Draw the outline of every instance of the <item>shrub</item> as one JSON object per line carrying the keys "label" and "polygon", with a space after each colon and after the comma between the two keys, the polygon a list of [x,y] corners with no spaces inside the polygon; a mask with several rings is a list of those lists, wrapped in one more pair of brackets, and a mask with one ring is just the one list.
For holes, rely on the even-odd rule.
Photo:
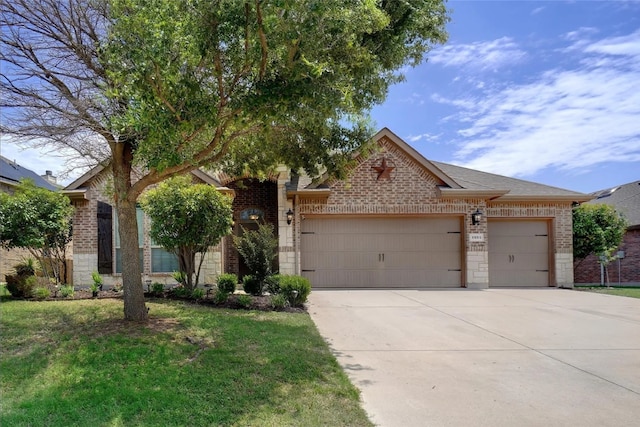
{"label": "shrub", "polygon": [[90,288],[94,292],[98,290],[102,290],[103,284],[103,279],[100,274],[96,271],[93,271],[92,274],[93,285],[95,285]]}
{"label": "shrub", "polygon": [[199,300],[204,298],[205,293],[204,289],[200,288],[194,288],[191,293],[191,297],[196,300]]}
{"label": "shrub", "polygon": [[65,298],[69,297],[73,297],[75,292],[74,287],[71,285],[63,285],[60,289],[60,295]]}
{"label": "shrub", "polygon": [[185,285],[187,279],[186,274],[185,272],[179,271],[174,271],[172,274],[172,276],[176,282],[180,285]]}
{"label": "shrub", "polygon": [[282,310],[288,306],[289,304],[286,297],[284,295],[280,294],[273,294],[270,299],[271,307],[275,310]]}
{"label": "shrub", "polygon": [[21,262],[14,266],[14,268],[16,275],[26,277],[30,276],[34,276],[37,270],[36,261],[32,258],[29,257],[22,260]]}
{"label": "shrub", "polygon": [[185,298],[190,297],[191,293],[187,288],[182,285],[178,285],[170,289],[170,294],[175,297],[181,298]]}
{"label": "shrub", "polygon": [[277,274],[270,276],[265,279],[265,284],[268,292],[273,295],[280,293],[280,281],[281,275]]}
{"label": "shrub", "polygon": [[307,301],[307,298],[311,291],[311,284],[305,277],[293,275],[289,276],[283,275],[280,279],[280,290],[292,307],[300,306]]}
{"label": "shrub", "polygon": [[255,276],[251,275],[247,275],[243,277],[243,288],[246,293],[253,295],[261,295],[261,284],[259,280]]}
{"label": "shrub", "polygon": [[218,276],[217,283],[218,290],[230,294],[235,292],[238,281],[237,275],[233,274],[222,274]]}
{"label": "shrub", "polygon": [[214,302],[217,304],[223,304],[227,301],[229,297],[229,293],[226,292],[219,289],[215,292],[214,298]]}
{"label": "shrub", "polygon": [[154,282],[151,286],[151,293],[154,295],[162,295],[164,292],[164,284],[158,282]]}
{"label": "shrub", "polygon": [[116,282],[113,284],[112,291],[114,292],[118,292],[122,291],[123,287],[121,283],[120,282]]}
{"label": "shrub", "polygon": [[272,273],[274,260],[277,254],[278,240],[274,234],[274,226],[271,224],[260,224],[258,230],[249,230],[243,229],[243,235],[240,237],[234,236],[234,242],[239,253],[242,257],[252,276],[256,277],[261,288],[264,280]]}
{"label": "shrub", "polygon": [[249,295],[247,295],[242,294],[237,296],[237,302],[241,307],[246,308],[250,307],[252,303],[252,297]]}
{"label": "shrub", "polygon": [[[51,294],[49,289],[45,287],[36,287],[33,291],[33,295],[36,299],[43,300],[50,297],[50,293]],[[36,277],[32,276],[30,276],[34,278]]]}

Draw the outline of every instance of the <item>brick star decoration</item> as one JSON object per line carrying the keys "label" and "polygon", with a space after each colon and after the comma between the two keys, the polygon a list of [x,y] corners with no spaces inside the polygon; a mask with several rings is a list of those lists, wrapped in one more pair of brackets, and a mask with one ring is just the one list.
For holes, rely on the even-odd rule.
{"label": "brick star decoration", "polygon": [[391,172],[396,168],[390,164],[389,163],[385,157],[383,157],[381,162],[379,166],[372,166],[372,169],[376,171],[378,174],[377,179],[378,181],[382,179],[391,179]]}

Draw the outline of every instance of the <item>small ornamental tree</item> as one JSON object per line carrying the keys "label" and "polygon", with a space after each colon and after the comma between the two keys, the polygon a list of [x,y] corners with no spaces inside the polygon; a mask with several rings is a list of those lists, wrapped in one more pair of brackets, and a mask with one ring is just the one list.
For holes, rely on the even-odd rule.
{"label": "small ornamental tree", "polygon": [[574,271],[591,253],[597,255],[600,261],[605,267],[611,260],[612,253],[618,248],[622,241],[625,232],[628,225],[626,219],[611,206],[606,204],[583,204],[573,209],[573,252],[574,258],[577,262],[574,267]]}
{"label": "small ornamental tree", "polygon": [[258,281],[259,285],[258,294],[261,293],[266,278],[273,273],[273,262],[276,256],[276,252],[278,245],[278,240],[274,235],[274,226],[271,224],[260,224],[258,230],[249,230],[243,229],[243,236],[234,236],[234,242],[239,253],[243,259],[252,276]]}
{"label": "small ornamental tree", "polygon": [[[144,211],[151,219],[150,235],[153,240],[167,250],[177,255],[180,269],[186,276],[185,285],[189,290],[197,287],[203,262],[208,249],[218,243],[222,237],[230,233],[232,222],[231,198],[221,193],[211,186],[204,184],[193,184],[188,176],[182,176],[169,179],[150,190],[141,198],[141,204]],[[200,254],[200,259],[196,267],[196,254]]]}
{"label": "small ornamental tree", "polygon": [[15,193],[11,195],[0,193],[0,246],[6,249],[19,248],[27,249],[39,262],[43,273],[46,277],[55,279],[57,283],[67,282],[66,265],[66,250],[72,236],[72,223],[73,209],[68,198],[63,194],[38,187],[31,180],[23,180],[17,187]]}

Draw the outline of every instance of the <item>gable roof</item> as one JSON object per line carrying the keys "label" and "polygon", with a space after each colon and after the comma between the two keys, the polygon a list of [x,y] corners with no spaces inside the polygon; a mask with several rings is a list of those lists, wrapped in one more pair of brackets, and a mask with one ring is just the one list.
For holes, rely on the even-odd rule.
{"label": "gable roof", "polygon": [[617,211],[622,213],[628,221],[630,229],[640,228],[640,180],[592,193],[595,198],[588,203],[595,204],[607,204],[613,206]]}
{"label": "gable roof", "polygon": [[[93,168],[78,178],[67,186],[64,190],[76,190],[81,188],[85,186],[92,178],[96,176],[106,168],[102,165],[98,165]],[[191,171],[192,174],[206,183],[218,187],[223,187],[221,183],[210,175],[199,169],[194,169],[196,170]]]}
{"label": "gable roof", "polygon": [[15,162],[11,161],[0,155],[0,181],[5,184],[12,186],[18,185],[21,179],[30,179],[34,182],[36,186],[50,190],[57,191],[59,188],[52,184],[33,171],[19,165]]}
{"label": "gable roof", "polygon": [[[436,161],[428,160],[412,147],[387,128],[383,128],[371,139],[376,142],[384,138],[390,141],[403,152],[436,178],[443,184],[438,188],[440,196],[446,198],[479,198],[487,200],[516,201],[557,201],[580,202],[590,200],[593,196],[560,188],[466,168]],[[321,189],[325,192],[329,191],[323,181],[321,185],[314,184],[307,178],[294,175],[291,183],[287,188],[289,194],[306,194],[310,195]]]}

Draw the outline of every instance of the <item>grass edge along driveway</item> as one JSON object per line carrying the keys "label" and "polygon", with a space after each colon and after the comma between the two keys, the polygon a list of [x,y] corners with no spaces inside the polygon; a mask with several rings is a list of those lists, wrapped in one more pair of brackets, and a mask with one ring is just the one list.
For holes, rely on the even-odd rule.
{"label": "grass edge along driveway", "polygon": [[85,300],[64,302],[3,301],[0,305],[0,384],[3,403],[0,410],[0,425],[42,425],[53,426],[204,425],[281,426],[294,425],[371,426],[360,404],[358,391],[350,382],[307,314],[224,310],[218,310],[172,301],[150,302],[150,321],[146,324],[127,323],[122,320],[122,302],[117,300]]}

